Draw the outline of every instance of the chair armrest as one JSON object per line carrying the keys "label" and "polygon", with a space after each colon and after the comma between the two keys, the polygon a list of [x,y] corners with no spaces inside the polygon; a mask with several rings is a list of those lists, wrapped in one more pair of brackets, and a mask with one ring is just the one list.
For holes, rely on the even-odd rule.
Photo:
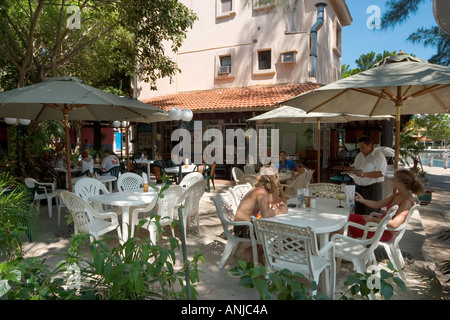
{"label": "chair armrest", "polygon": [[355,244],[366,245],[370,243],[371,239],[357,239],[346,236],[340,234],[336,234],[332,236],[331,241],[333,241],[333,242],[338,239],[341,239],[345,241],[354,243]]}
{"label": "chair armrest", "polygon": [[324,257],[328,251],[328,255],[332,254],[332,257],[329,257],[334,259],[334,243],[333,241],[329,241],[324,247],[319,250],[317,254],[320,256]]}
{"label": "chair armrest", "polygon": [[39,186],[47,186],[51,187],[52,191],[54,191],[55,187],[55,185],[52,181],[52,183],[48,182],[49,183],[43,182],[37,182],[36,184]]}
{"label": "chair armrest", "polygon": [[112,223],[113,222],[117,222],[118,224],[118,217],[116,213],[114,212],[97,212],[95,213],[97,217],[103,220],[107,218],[111,218]]}

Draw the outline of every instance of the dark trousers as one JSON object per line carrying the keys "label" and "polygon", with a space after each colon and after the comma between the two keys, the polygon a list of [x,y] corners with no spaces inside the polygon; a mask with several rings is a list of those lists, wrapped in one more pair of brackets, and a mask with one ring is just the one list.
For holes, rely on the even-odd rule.
{"label": "dark trousers", "polygon": [[[355,190],[357,192],[365,199],[376,201],[378,201],[382,199],[382,184],[383,183],[379,182],[371,185],[365,186],[356,185]],[[367,215],[371,213],[372,212],[378,212],[381,210],[377,209],[373,209],[369,207],[367,207],[361,203],[359,202],[355,202],[355,213],[360,214]]]}

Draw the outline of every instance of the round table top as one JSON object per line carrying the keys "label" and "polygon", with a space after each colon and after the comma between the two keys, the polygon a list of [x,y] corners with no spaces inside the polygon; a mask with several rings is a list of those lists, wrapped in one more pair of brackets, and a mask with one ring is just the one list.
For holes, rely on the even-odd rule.
{"label": "round table top", "polygon": [[[314,209],[310,208],[289,208],[288,213],[269,218],[270,220],[291,225],[303,227],[312,227],[317,234],[334,232],[344,227],[348,220],[349,212],[349,208],[346,203],[342,202],[344,208],[338,208],[339,202],[337,199],[330,199],[316,198],[316,206]],[[297,203],[297,199],[289,199],[287,203]]]}
{"label": "round table top", "polygon": [[157,195],[157,192],[153,190],[149,190],[148,192],[143,192],[141,188],[140,190],[125,191],[119,192],[113,192],[89,197],[89,201],[105,204],[117,206],[140,206],[145,205],[152,202]]}

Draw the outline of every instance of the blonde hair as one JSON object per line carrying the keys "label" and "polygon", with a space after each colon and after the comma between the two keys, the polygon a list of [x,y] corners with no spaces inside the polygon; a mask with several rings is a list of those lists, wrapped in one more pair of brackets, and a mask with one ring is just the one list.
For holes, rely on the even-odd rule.
{"label": "blonde hair", "polygon": [[278,174],[275,169],[273,169],[270,165],[266,165],[261,168],[259,176],[257,178],[254,186],[257,187],[264,187],[269,193],[273,194],[280,190],[281,186],[279,181],[278,180]]}
{"label": "blonde hair", "polygon": [[399,182],[403,183],[408,190],[417,195],[419,195],[424,194],[425,190],[422,184],[414,175],[410,170],[403,169],[395,171],[395,175],[396,177]]}

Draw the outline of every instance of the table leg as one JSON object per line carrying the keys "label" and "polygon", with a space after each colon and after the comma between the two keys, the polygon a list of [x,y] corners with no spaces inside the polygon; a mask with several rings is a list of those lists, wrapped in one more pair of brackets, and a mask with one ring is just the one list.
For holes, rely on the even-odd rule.
{"label": "table leg", "polygon": [[122,243],[127,241],[129,235],[128,231],[129,223],[130,223],[129,214],[130,206],[123,206],[122,209]]}

